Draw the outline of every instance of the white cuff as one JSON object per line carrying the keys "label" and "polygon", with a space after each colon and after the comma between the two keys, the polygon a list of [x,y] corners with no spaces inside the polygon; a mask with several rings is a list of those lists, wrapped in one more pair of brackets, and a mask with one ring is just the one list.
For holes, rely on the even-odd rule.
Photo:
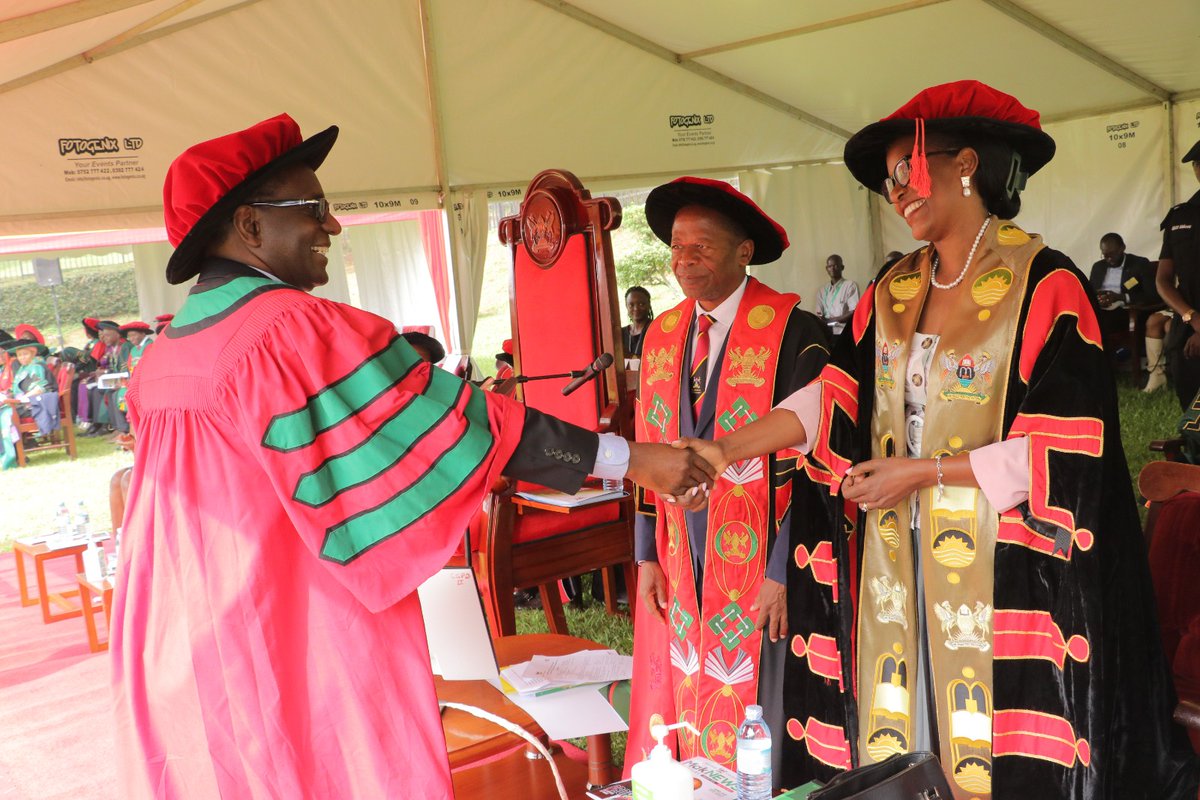
{"label": "white cuff", "polygon": [[624,437],[611,433],[598,434],[599,442],[594,466],[591,472],[593,476],[603,479],[620,479],[624,478],[629,466],[629,443]]}

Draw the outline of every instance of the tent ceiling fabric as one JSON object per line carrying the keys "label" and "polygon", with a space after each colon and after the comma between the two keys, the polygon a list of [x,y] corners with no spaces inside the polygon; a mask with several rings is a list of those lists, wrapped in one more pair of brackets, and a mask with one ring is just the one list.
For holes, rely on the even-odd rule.
{"label": "tent ceiling fabric", "polygon": [[[565,167],[585,178],[635,178],[838,159],[843,140],[830,130],[852,131],[890,112],[925,85],[966,77],[980,78],[1016,95],[1052,120],[1200,96],[1200,3],[1163,0],[769,0],[732,4],[725,0],[424,0],[430,28],[422,31],[420,0],[74,0],[7,0],[0,11],[0,114],[21,122],[0,132],[7,165],[0,179],[0,234],[157,225],[162,177],[171,159],[190,144],[287,110],[308,133],[337,122],[343,135],[321,176],[340,211],[432,207],[449,188],[522,186],[543,167]],[[424,46],[426,32],[431,45],[433,113]],[[439,142],[448,186],[439,186]]]}

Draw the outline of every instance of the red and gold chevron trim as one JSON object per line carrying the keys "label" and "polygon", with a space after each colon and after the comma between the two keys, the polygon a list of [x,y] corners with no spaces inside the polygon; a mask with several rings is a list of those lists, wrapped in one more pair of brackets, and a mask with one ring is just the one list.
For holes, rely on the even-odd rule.
{"label": "red and gold chevron trim", "polygon": [[993,645],[995,659],[1022,659],[1033,658],[1053,661],[1061,671],[1068,655],[1077,662],[1086,662],[1090,656],[1090,644],[1084,636],[1075,635],[1067,639],[1052,618],[1049,612],[1032,610],[1003,610],[997,609],[994,614]]}
{"label": "red and gold chevron trim", "polygon": [[811,566],[813,577],[816,582],[831,587],[833,602],[838,603],[837,561],[833,554],[832,542],[828,541],[820,541],[810,554],[805,545],[801,544],[795,548],[794,555],[795,563],[802,570]]}
{"label": "red and gold chevron trim", "polygon": [[845,735],[844,728],[824,723],[810,716],[805,724],[794,718],[789,719],[786,724],[788,733],[795,741],[805,741],[810,755],[822,763],[838,769],[850,769],[852,765],[850,745]]}
{"label": "red and gold chevron trim", "polygon": [[1090,765],[1090,745],[1084,738],[1076,739],[1072,724],[1062,717],[1042,712],[1020,709],[996,710],[993,719],[993,740],[992,747],[994,756],[1022,756],[1054,762],[1069,768],[1075,766],[1076,760],[1085,767]]}
{"label": "red and gold chevron trim", "polygon": [[799,658],[806,659],[810,670],[815,674],[825,679],[837,681],[840,692],[845,690],[841,666],[841,658],[835,638],[812,632],[807,641],[802,635],[793,636],[791,644],[791,652]]}

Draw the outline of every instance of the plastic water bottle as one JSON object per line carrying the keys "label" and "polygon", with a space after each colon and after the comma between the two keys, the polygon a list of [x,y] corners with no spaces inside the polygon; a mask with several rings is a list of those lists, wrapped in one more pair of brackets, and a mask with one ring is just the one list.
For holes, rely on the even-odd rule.
{"label": "plastic water bottle", "polygon": [[62,536],[68,536],[71,532],[71,525],[70,514],[66,502],[64,501],[59,503],[56,515],[55,529],[58,534]]}
{"label": "plastic water bottle", "polygon": [[75,516],[75,533],[77,537],[86,537],[89,533],[90,519],[86,505],[81,499],[78,503]]}
{"label": "plastic water bottle", "polygon": [[737,800],[769,800],[772,796],[772,744],[770,731],[762,717],[762,708],[758,705],[747,705],[746,710],[746,718],[738,729],[736,765]]}

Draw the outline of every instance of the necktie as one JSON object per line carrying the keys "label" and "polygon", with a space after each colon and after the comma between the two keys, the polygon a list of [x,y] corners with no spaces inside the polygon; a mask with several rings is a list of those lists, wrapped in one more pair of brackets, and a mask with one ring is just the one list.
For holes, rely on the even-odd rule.
{"label": "necktie", "polygon": [[693,419],[698,420],[703,402],[707,379],[707,362],[710,348],[709,329],[716,319],[708,314],[700,314],[697,319],[697,325],[698,335],[693,352],[690,376],[690,390],[694,414]]}

